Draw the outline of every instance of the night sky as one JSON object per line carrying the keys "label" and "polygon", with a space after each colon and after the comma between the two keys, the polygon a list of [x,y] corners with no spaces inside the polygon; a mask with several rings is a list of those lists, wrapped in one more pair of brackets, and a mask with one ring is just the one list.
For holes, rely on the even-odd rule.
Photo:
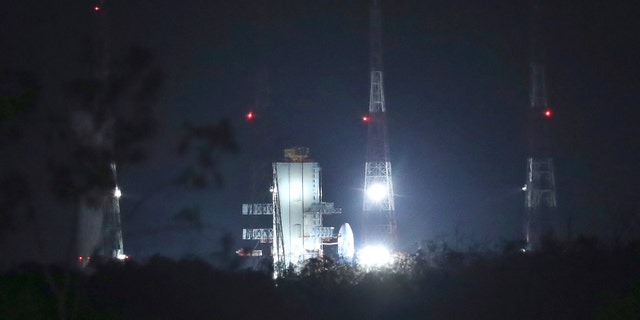
{"label": "night sky", "polygon": [[[271,222],[241,216],[241,203],[268,201],[271,162],[282,159],[283,148],[300,145],[310,147],[311,157],[322,165],[324,199],[343,208],[343,216],[326,218],[325,225],[337,227],[350,221],[357,235],[361,210],[366,127],[359,119],[369,108],[369,1],[226,1],[106,0],[100,12],[94,12],[92,1],[26,1],[9,3],[0,14],[0,69],[34,72],[41,87],[36,110],[62,110],[67,101],[61,92],[66,82],[88,73],[81,60],[88,40],[94,36],[95,14],[108,14],[108,51],[113,58],[123,54],[132,45],[148,48],[162,70],[164,83],[154,114],[161,126],[146,163],[119,169],[126,253],[142,258],[158,253],[176,258],[191,254],[206,256],[219,249],[222,234],[232,234],[236,247],[255,245],[240,240],[242,228]],[[444,240],[462,245],[485,245],[521,238],[526,156],[525,119],[529,86],[529,5],[519,1],[421,1],[399,0],[383,2],[383,52],[386,102],[400,248],[412,252],[422,240]],[[609,236],[608,210],[620,203],[637,208],[640,150],[638,122],[640,95],[637,8],[631,0],[608,3],[596,1],[567,2],[543,1],[541,7],[545,21],[541,29],[549,100],[553,111],[559,208],[576,216],[575,231]],[[223,155],[219,163],[224,185],[195,191],[179,187],[160,188],[177,177],[189,161],[176,155],[182,123],[213,124],[224,119],[230,120],[240,150]],[[40,231],[49,243],[63,238],[71,221],[67,215],[40,210]],[[202,225],[199,229],[174,218],[183,208],[193,208],[201,213]],[[5,239],[5,247],[26,246],[13,239],[27,239],[23,226]],[[247,110],[259,110],[259,104],[267,105],[250,123],[243,118]],[[18,150],[30,153],[39,147],[25,143]],[[252,166],[264,170],[252,176]],[[17,150],[4,145],[2,153]],[[260,185],[260,192],[252,192],[252,185]],[[269,98],[256,99],[266,90]],[[45,184],[43,177],[32,184]]]}

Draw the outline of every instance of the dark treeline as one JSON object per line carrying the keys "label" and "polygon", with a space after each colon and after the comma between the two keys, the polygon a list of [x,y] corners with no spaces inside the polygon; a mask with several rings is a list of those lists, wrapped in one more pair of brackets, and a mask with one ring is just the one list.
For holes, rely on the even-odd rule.
{"label": "dark treeline", "polygon": [[[366,272],[360,268],[325,260],[310,260],[298,273],[290,273],[274,282],[269,271],[228,271],[218,269],[199,259],[185,259],[178,261],[156,256],[141,264],[134,261],[96,263],[87,271],[79,272],[38,265],[24,265],[0,277],[0,319],[7,319],[194,319],[491,319],[640,319],[640,243],[635,243],[614,249],[602,249],[594,239],[581,239],[568,244],[555,244],[533,253],[506,250],[501,253],[460,252],[432,247],[412,255],[397,257],[394,267]],[[64,286],[70,290],[56,290]]]}

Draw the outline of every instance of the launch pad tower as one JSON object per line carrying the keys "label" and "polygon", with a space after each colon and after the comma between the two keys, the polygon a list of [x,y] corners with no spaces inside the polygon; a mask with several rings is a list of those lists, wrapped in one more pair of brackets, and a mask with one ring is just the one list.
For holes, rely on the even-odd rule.
{"label": "launch pad tower", "polygon": [[365,164],[364,180],[362,242],[363,246],[370,245],[380,245],[390,249],[394,249],[397,241],[394,197],[391,166],[387,136],[387,124],[383,82],[381,39],[381,18],[379,0],[374,0],[371,10],[371,31],[370,35],[371,55],[371,82],[369,108],[369,115],[364,118],[368,125],[368,137]]}
{"label": "launch pad tower", "polygon": [[531,74],[530,93],[530,101],[527,114],[528,119],[528,155],[526,167],[526,182],[523,188],[525,192],[525,222],[524,231],[526,244],[529,249],[539,249],[541,238],[553,232],[557,204],[553,155],[551,126],[553,118],[553,111],[549,106],[546,87],[545,73],[539,40],[540,32],[538,28],[540,24],[539,8],[535,4],[533,10],[531,31],[531,57],[530,70]]}
{"label": "launch pad tower", "polygon": [[272,243],[271,253],[276,272],[284,268],[301,266],[303,262],[311,258],[323,257],[323,241],[334,239],[333,227],[323,227],[323,215],[342,213],[339,208],[335,208],[334,203],[322,202],[321,168],[317,162],[310,161],[308,157],[309,149],[304,147],[285,148],[285,161],[273,163],[273,183],[271,187],[272,203],[248,204],[243,204],[242,211],[243,215],[272,215],[272,228],[265,228],[243,229],[243,239]]}
{"label": "launch pad tower", "polygon": [[[129,257],[124,254],[120,206],[121,191],[118,184],[115,156],[114,128],[105,120],[102,124],[105,129],[100,131],[94,132],[95,138],[89,141],[95,141],[84,146],[105,157],[95,163],[95,167],[110,172],[111,176],[106,185],[98,187],[91,188],[79,196],[79,203],[76,240],[76,250],[77,258],[81,268],[85,267],[89,263],[92,256],[98,256],[102,258],[123,260]],[[89,107],[90,112],[96,114],[108,114],[108,106],[101,98],[105,95],[110,71],[109,64],[107,9],[105,11],[104,0],[98,0],[92,8],[94,35],[93,43],[95,52],[95,80],[98,89]]]}

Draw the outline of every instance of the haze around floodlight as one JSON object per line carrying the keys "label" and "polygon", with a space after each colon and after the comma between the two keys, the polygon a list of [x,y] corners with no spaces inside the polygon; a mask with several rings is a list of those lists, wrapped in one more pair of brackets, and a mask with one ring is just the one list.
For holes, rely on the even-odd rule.
{"label": "haze around floodlight", "polygon": [[393,260],[389,250],[382,246],[366,246],[358,252],[358,263],[366,267],[379,267],[391,264]]}
{"label": "haze around floodlight", "polygon": [[385,198],[387,194],[387,189],[384,185],[380,184],[372,184],[367,190],[367,197],[372,200],[375,201],[379,201]]}

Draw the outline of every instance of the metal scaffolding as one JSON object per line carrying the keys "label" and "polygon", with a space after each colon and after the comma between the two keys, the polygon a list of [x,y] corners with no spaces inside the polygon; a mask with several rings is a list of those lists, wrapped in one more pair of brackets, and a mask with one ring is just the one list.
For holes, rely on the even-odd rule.
{"label": "metal scaffolding", "polygon": [[396,229],[395,206],[391,166],[387,133],[387,124],[383,80],[381,41],[381,15],[378,0],[374,0],[371,10],[371,78],[368,124],[368,133],[367,148],[364,177],[363,200],[363,241],[365,245],[372,244],[383,245],[391,249],[395,248],[397,239]]}

